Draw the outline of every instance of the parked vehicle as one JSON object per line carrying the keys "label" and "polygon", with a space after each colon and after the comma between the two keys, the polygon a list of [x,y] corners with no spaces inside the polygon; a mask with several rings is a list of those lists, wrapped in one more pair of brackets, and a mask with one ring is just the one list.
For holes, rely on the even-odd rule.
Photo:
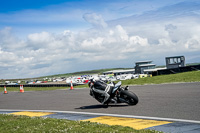
{"label": "parked vehicle", "polygon": [[85,84],[86,84],[90,81],[87,79],[82,82]]}
{"label": "parked vehicle", "polygon": [[133,77],[133,79],[135,79],[139,78],[139,75],[138,74],[134,74]]}

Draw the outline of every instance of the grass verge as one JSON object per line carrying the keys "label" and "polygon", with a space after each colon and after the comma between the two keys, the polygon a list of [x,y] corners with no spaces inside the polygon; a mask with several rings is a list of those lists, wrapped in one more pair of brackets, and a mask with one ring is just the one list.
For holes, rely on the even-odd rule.
{"label": "grass verge", "polygon": [[133,128],[120,126],[112,126],[96,123],[87,122],[79,121],[73,121],[62,119],[45,118],[41,117],[36,117],[20,116],[8,115],[0,114],[0,121],[1,125],[0,128],[0,132],[8,133],[13,132],[17,133],[34,132],[60,132],[58,133],[66,132],[70,133],[70,132],[74,133],[75,132],[79,133],[84,132],[82,133],[105,132],[109,132],[109,133],[113,132],[117,132],[136,133],[158,133],[158,131],[152,130],[134,130]]}
{"label": "grass verge", "polygon": [[153,84],[157,84],[168,83],[185,82],[200,82],[200,71],[194,71],[190,72],[187,72],[175,74],[165,75],[156,76],[144,78],[134,79],[122,81],[122,85],[136,85]]}

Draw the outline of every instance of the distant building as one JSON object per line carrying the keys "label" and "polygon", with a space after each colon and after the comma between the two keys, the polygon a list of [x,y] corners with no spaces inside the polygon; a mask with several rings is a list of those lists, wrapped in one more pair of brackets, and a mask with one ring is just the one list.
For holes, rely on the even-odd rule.
{"label": "distant building", "polygon": [[196,70],[200,70],[200,65],[192,65],[186,66],[185,63],[185,57],[183,56],[170,56],[172,57],[168,57],[164,58],[166,59],[166,65],[167,69],[159,70],[157,71],[157,75],[172,74],[174,74],[184,72],[192,71]]}
{"label": "distant building", "polygon": [[135,74],[145,74],[145,70],[151,69],[155,69],[155,66],[157,65],[153,64],[152,65],[152,61],[138,61],[140,62],[136,62],[135,65]]}
{"label": "distant building", "polygon": [[166,59],[166,65],[167,69],[171,69],[175,68],[184,67],[185,65],[185,57],[183,56],[171,56],[173,57],[168,57],[164,58]]}
{"label": "distant building", "polygon": [[103,72],[104,75],[110,74],[114,74],[114,76],[125,74],[134,74],[135,73],[135,69],[129,69],[127,70],[115,70]]}

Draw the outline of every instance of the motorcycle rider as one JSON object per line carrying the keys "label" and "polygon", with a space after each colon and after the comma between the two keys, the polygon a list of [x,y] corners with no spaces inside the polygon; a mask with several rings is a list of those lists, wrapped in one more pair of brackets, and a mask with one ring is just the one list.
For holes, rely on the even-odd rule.
{"label": "motorcycle rider", "polygon": [[94,96],[93,91],[99,94],[100,95],[104,96],[104,100],[100,103],[105,104],[110,97],[111,91],[114,86],[113,84],[106,84],[106,83],[102,81],[97,78],[95,79],[90,79],[90,81],[88,85],[89,85],[90,89],[90,95],[93,96]]}

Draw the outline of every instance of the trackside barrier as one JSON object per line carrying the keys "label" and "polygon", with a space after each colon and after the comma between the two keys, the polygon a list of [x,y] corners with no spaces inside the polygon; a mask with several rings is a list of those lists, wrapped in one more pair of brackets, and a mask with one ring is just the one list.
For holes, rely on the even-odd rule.
{"label": "trackside barrier", "polygon": [[[72,85],[70,84],[23,84],[24,87],[69,87]],[[20,87],[20,85],[10,85],[8,84],[5,86],[10,87]],[[4,87],[5,85],[6,84],[1,84],[0,87]],[[76,86],[78,84],[73,84],[73,86]]]}
{"label": "trackside barrier", "polygon": [[139,78],[144,78],[148,76],[147,74],[141,74],[140,73]]}

